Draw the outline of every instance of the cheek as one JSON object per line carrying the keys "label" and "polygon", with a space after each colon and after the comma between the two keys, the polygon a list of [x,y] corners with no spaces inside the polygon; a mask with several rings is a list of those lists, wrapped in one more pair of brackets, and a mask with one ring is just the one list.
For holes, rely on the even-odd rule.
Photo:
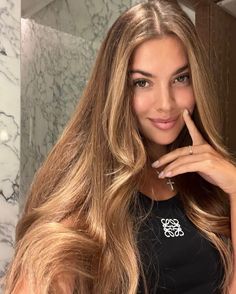
{"label": "cheek", "polygon": [[150,108],[150,104],[151,106],[150,98],[149,100],[147,96],[146,98],[143,94],[141,98],[139,95],[133,97],[133,108],[136,115],[140,115],[145,114]]}
{"label": "cheek", "polygon": [[187,89],[179,90],[176,94],[176,103],[178,106],[178,108],[182,109],[187,108],[192,114],[195,104],[195,99],[194,94],[192,88]]}

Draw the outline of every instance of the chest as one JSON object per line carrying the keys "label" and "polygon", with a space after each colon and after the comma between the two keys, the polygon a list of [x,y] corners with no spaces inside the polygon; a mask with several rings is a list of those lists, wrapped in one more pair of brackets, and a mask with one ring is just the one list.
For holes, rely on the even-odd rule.
{"label": "chest", "polygon": [[[161,207],[154,207],[148,217],[142,223],[139,229],[138,238],[138,246],[145,275],[147,279],[148,287],[151,291],[150,293],[176,293],[219,293],[214,291],[222,277],[223,271],[219,253],[210,241],[207,240],[187,217],[179,206],[172,203]],[[196,292],[190,292],[197,288]]]}

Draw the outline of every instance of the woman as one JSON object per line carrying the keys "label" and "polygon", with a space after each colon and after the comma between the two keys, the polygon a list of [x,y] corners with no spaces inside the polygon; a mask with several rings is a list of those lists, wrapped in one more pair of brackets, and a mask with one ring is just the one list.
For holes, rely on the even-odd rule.
{"label": "woman", "polygon": [[233,258],[236,246],[234,229],[236,222],[236,170],[232,159],[221,141],[216,96],[207,68],[202,48],[193,24],[177,4],[172,1],[154,1],[137,5],[120,16],[109,31],[100,49],[93,71],[75,112],[57,143],[36,175],[30,189],[24,213],[17,227],[17,239],[15,256],[7,274],[5,293],[129,293],[236,293]]}

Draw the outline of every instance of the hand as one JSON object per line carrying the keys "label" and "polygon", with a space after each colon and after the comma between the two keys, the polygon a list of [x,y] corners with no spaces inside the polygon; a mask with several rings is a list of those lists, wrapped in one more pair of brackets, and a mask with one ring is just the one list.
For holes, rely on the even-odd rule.
{"label": "hand", "polygon": [[[157,161],[151,165],[155,168],[167,165],[159,175],[160,178],[171,177],[190,172],[196,172],[209,182],[221,188],[222,190],[231,195],[236,195],[236,167],[215,150],[215,149],[206,142],[198,130],[190,116],[186,109],[183,113],[184,120],[193,142],[193,146],[188,146],[177,149],[164,155]],[[191,149],[193,153],[191,154]]]}

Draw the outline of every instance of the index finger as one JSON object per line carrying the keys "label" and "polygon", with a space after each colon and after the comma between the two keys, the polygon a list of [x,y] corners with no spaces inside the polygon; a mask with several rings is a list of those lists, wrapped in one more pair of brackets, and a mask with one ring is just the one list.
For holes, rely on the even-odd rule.
{"label": "index finger", "polygon": [[192,139],[193,145],[199,145],[204,143],[205,141],[201,134],[194,123],[190,115],[188,110],[186,108],[183,113],[183,117],[186,125],[188,129],[190,135]]}

